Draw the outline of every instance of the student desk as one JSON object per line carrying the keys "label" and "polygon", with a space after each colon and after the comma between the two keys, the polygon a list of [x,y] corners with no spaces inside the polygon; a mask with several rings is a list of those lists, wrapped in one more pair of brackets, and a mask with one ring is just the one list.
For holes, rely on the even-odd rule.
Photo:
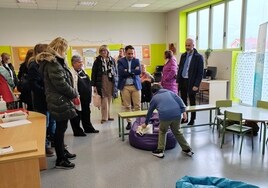
{"label": "student desk", "polygon": [[[145,117],[147,114],[147,110],[144,110],[140,111],[124,112],[120,112],[118,113],[119,137],[122,137],[122,141],[124,141],[124,136],[129,134],[124,132],[124,119],[130,118]],[[181,126],[181,128],[188,128],[200,126],[209,125],[213,125],[212,118],[212,110],[216,110],[217,109],[215,105],[205,104],[207,105],[202,105],[190,106],[186,107],[186,112],[192,112],[205,111],[209,111],[209,122],[204,124],[193,125],[189,126]]]}
{"label": "student desk", "polygon": [[[238,104],[236,105],[231,106],[233,107],[229,107],[219,108],[224,111],[226,110],[232,112],[238,113],[242,113],[242,116],[243,120],[253,121],[260,122],[268,122],[268,109],[261,108],[249,106],[246,106]],[[263,156],[265,152],[266,132],[266,123],[264,123],[263,131],[264,132],[259,134],[263,134],[262,152]]]}
{"label": "student desk", "polygon": [[41,187],[40,176],[40,169],[46,169],[47,167],[45,155],[45,149],[46,127],[46,116],[36,112],[29,112],[28,120],[32,122],[29,124],[15,127],[5,128],[0,128],[0,146],[13,146],[14,151],[6,155],[0,155],[0,188],[37,188]]}

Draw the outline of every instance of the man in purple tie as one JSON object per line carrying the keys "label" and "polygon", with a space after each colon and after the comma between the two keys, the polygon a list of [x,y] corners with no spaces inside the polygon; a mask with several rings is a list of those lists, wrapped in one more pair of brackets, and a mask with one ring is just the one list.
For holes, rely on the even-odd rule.
{"label": "man in purple tie", "polygon": [[[196,93],[198,92],[201,81],[202,81],[204,65],[202,55],[200,55],[194,47],[194,43],[193,39],[187,38],[185,44],[186,52],[181,55],[178,72],[177,76],[178,90],[182,99],[186,106],[187,106],[187,100],[189,97],[189,101],[191,106],[196,105]],[[188,124],[189,125],[194,125],[194,122],[196,117],[196,113],[192,111],[190,120]],[[189,121],[187,120],[182,119],[182,123],[186,123]]]}

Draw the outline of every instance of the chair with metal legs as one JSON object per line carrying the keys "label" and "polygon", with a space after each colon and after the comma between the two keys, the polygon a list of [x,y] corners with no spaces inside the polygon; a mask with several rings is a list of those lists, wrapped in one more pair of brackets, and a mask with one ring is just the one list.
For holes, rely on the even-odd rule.
{"label": "chair with metal legs", "polygon": [[[244,126],[242,122],[242,113],[238,113],[226,111],[224,113],[223,130],[223,132],[221,144],[221,149],[224,143],[224,140],[226,132],[229,132],[233,134],[233,145],[235,141],[234,134],[238,135],[241,137],[241,141],[239,155],[241,155],[242,147],[243,142],[245,134],[250,133],[251,133],[252,143],[252,149],[254,148],[253,139],[253,131],[252,127]],[[238,122],[231,125],[227,125],[229,121],[233,121]]]}
{"label": "chair with metal legs", "polygon": [[214,123],[212,131],[214,132],[214,126],[217,125],[217,127],[219,134],[219,138],[220,136],[220,130],[221,132],[220,126],[224,119],[224,115],[220,112],[220,108],[223,107],[232,107],[232,100],[219,100],[217,101],[216,102],[216,108],[217,106],[216,114],[214,119]]}

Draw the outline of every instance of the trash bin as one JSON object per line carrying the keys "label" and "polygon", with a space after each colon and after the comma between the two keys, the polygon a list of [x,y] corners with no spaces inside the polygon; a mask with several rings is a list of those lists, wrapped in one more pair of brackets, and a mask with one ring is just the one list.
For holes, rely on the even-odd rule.
{"label": "trash bin", "polygon": [[176,183],[176,188],[258,188],[258,186],[252,185],[239,181],[231,180],[226,178],[212,177],[200,177],[184,176],[183,178],[179,179]]}

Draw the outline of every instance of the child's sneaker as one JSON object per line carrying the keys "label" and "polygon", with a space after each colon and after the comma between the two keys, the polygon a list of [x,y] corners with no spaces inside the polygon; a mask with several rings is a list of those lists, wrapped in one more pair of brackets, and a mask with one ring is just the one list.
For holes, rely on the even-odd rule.
{"label": "child's sneaker", "polygon": [[164,154],[163,150],[158,149],[153,151],[152,150],[152,155],[153,155],[159,158],[164,158]]}
{"label": "child's sneaker", "polygon": [[193,150],[189,149],[186,149],[188,150],[182,150],[182,152],[186,155],[190,157],[193,157],[191,156],[195,153],[191,151]]}

